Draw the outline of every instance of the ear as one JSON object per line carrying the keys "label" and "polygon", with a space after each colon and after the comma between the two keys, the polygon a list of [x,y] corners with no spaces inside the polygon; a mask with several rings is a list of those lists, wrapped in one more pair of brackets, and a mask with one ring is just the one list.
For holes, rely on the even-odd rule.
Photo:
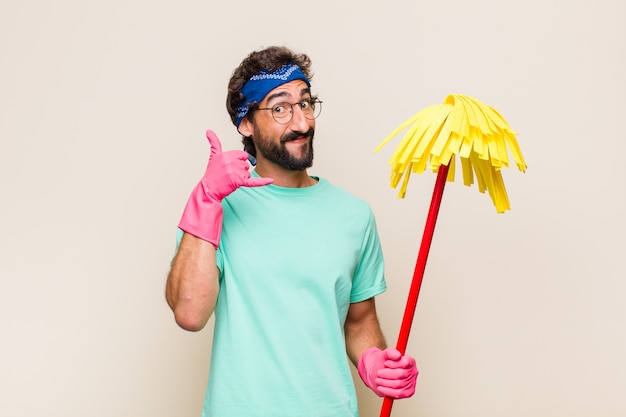
{"label": "ear", "polygon": [[252,134],[254,131],[252,123],[249,119],[248,117],[244,117],[240,123],[238,129],[237,129],[241,135],[248,137],[252,136]]}

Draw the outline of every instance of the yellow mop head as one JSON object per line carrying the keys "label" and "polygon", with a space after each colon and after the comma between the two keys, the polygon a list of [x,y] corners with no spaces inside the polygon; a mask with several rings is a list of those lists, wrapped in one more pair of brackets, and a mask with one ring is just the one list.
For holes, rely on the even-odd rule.
{"label": "yellow mop head", "polygon": [[487,190],[499,214],[511,209],[500,171],[503,166],[510,166],[506,144],[510,146],[512,155],[519,170],[525,172],[526,166],[514,133],[501,115],[493,108],[472,97],[456,94],[447,95],[443,104],[430,106],[420,111],[394,130],[374,151],[375,153],[405,128],[410,127],[388,163],[392,166],[391,177],[391,187],[396,188],[400,180],[404,175],[404,181],[397,197],[404,198],[411,172],[423,173],[430,158],[430,169],[436,173],[442,164],[449,166],[447,181],[453,181],[455,173],[455,160],[454,155],[458,154],[461,160],[464,184],[470,187],[474,182],[474,174],[481,194]]}

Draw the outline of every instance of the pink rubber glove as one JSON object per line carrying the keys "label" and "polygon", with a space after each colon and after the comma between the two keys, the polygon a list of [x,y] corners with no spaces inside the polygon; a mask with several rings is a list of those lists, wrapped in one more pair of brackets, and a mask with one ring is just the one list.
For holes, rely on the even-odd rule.
{"label": "pink rubber glove", "polygon": [[368,387],[381,397],[387,396],[396,399],[407,398],[413,395],[415,391],[416,379],[419,373],[416,364],[415,359],[409,356],[403,355],[395,348],[388,348],[383,351],[376,347],[373,347],[366,350],[361,356],[358,363],[358,371],[361,378]]}
{"label": "pink rubber glove", "polygon": [[251,187],[268,185],[274,181],[270,178],[250,178],[249,166],[247,161],[248,155],[245,151],[237,150],[222,152],[221,142],[213,131],[207,130],[206,135],[211,147],[209,162],[204,176],[191,193],[178,227],[186,232],[211,243],[217,248],[219,243],[222,228],[223,212],[220,201],[241,186]]}

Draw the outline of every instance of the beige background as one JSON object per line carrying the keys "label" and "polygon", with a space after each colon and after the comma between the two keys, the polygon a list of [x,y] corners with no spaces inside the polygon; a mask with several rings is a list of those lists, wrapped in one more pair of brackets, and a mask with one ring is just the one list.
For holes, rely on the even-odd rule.
{"label": "beige background", "polygon": [[[216,129],[228,150],[241,147],[224,109],[226,83],[233,68],[249,51],[273,44],[286,45],[311,55],[315,67],[314,87],[325,105],[318,123],[316,161],[311,173],[323,176],[370,202],[376,214],[386,259],[389,290],[378,301],[382,323],[391,344],[395,343],[435,178],[431,173],[412,178],[407,199],[400,200],[389,186],[387,161],[399,138],[376,155],[371,151],[396,126],[425,106],[441,103],[449,92],[472,95],[498,109],[516,131],[529,168],[525,175],[512,166],[503,173],[513,210],[498,216],[488,197],[456,180],[446,189],[408,349],[417,359],[421,372],[415,397],[394,403],[394,417],[626,416],[626,269],[624,265],[626,64],[626,4],[622,1],[388,1],[369,6],[360,1],[268,2],[157,1],[1,0],[0,5],[0,321],[0,415],[8,417],[166,417],[199,416],[209,363],[211,329],[194,334],[177,329],[163,298],[164,282],[174,243],[174,232],[187,196],[203,172],[208,152],[204,129]],[[362,417],[379,416],[380,399],[360,388]]]}

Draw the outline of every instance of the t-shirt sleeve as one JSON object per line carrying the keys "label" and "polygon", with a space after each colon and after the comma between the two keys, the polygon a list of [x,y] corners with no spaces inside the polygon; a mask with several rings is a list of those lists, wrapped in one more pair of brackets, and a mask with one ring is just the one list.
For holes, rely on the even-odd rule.
{"label": "t-shirt sleeve", "polygon": [[379,237],[373,212],[369,208],[360,254],[360,260],[355,270],[354,274],[350,299],[351,303],[363,301],[380,294],[386,290],[386,282],[384,276],[384,260]]}
{"label": "t-shirt sleeve", "polygon": [[182,239],[184,232],[184,231],[177,227],[176,231],[175,242],[175,246],[174,253],[171,259],[170,264],[170,266],[173,262],[178,252]]}
{"label": "t-shirt sleeve", "polygon": [[178,228],[176,230],[176,239],[175,250],[174,255],[176,255],[180,246],[184,232],[182,229]]}

